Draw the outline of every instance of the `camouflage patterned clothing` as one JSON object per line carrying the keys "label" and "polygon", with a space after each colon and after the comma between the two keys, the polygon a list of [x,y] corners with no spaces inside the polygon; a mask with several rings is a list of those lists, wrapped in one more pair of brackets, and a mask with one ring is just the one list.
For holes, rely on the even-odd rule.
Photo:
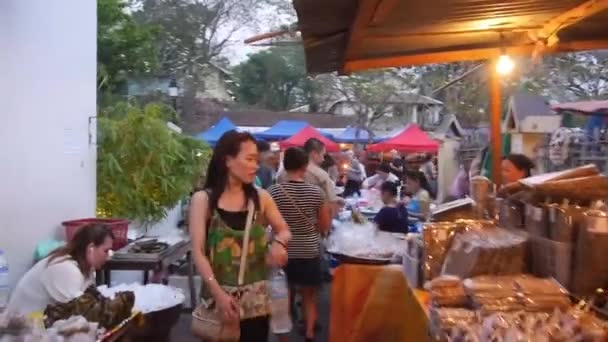
{"label": "camouflage patterned clothing", "polygon": [[[209,259],[216,279],[225,291],[238,299],[241,305],[241,319],[263,316],[268,314],[268,297],[266,288],[268,272],[266,262],[267,238],[264,226],[257,220],[258,212],[254,213],[253,223],[250,230],[247,263],[245,270],[243,285],[238,287],[238,277],[241,253],[245,231],[233,229],[227,225],[215,209],[210,221],[206,248],[209,252]],[[203,297],[209,304],[210,295],[207,291],[203,290]]]}

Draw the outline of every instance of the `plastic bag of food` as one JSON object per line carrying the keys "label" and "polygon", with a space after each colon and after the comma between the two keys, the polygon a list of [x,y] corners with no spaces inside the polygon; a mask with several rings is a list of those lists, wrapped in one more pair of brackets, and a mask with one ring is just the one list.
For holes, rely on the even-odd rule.
{"label": "plastic bag of food", "polygon": [[463,278],[473,277],[479,275],[487,274],[494,275],[516,274],[524,272],[525,266],[525,246],[526,238],[503,229],[495,228],[496,229],[473,230],[460,234],[456,236],[449,251],[446,256],[441,274],[454,275]]}

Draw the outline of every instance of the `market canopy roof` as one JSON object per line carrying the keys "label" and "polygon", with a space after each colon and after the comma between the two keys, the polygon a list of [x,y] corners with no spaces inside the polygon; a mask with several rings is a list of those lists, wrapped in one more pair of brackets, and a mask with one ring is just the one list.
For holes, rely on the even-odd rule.
{"label": "market canopy roof", "polygon": [[439,143],[431,138],[428,134],[423,131],[415,124],[409,124],[402,132],[388,139],[376,144],[371,145],[368,147],[368,151],[377,152],[389,151],[394,149],[401,152],[410,153],[430,152],[435,153],[439,147]]}
{"label": "market canopy roof", "polygon": [[[334,140],[341,143],[368,143],[370,140],[370,131],[363,128],[349,127],[339,135],[335,137],[334,136]],[[377,142],[382,139],[378,137],[374,137],[371,142]],[[358,135],[356,134],[359,130]]]}
{"label": "market canopy roof", "polygon": [[323,134],[313,127],[309,125],[307,126],[294,135],[287,139],[282,141],[279,143],[282,149],[285,149],[291,147],[299,147],[303,146],[308,139],[312,138],[316,138],[323,142],[328,152],[339,152],[340,150],[339,145],[324,136]]}
{"label": "market canopy roof", "polygon": [[308,72],[319,73],[338,71],[346,73],[364,69],[495,58],[500,54],[525,55],[608,48],[608,31],[605,24],[608,20],[608,0],[523,0],[503,1],[481,0],[447,0],[436,2],[404,0],[293,0],[306,53]]}
{"label": "market canopy roof", "polygon": [[306,121],[286,120],[281,120],[268,129],[264,131],[255,134],[256,138],[260,138],[266,140],[282,140],[290,137],[297,133],[309,125]]}
{"label": "market canopy roof", "polygon": [[599,101],[585,101],[566,103],[556,104],[551,106],[553,110],[558,111],[569,111],[581,113],[585,114],[602,113],[608,113],[608,100],[601,100]]}
{"label": "market canopy roof", "polygon": [[207,142],[211,145],[215,145],[224,133],[231,130],[236,130],[237,128],[230,120],[226,118],[222,118],[213,126],[207,130],[198,134],[196,137]]}

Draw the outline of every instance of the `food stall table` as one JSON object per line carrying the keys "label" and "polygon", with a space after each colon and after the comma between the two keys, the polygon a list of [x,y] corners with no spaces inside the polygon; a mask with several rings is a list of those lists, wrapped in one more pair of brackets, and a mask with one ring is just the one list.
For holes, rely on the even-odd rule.
{"label": "food stall table", "polygon": [[140,257],[134,254],[131,256],[127,253],[122,253],[120,258],[114,256],[108,260],[101,271],[97,273],[97,285],[105,284],[111,287],[111,270],[122,270],[141,271],[145,274],[143,283],[147,284],[149,271],[159,270],[169,265],[185,256],[188,269],[188,282],[192,307],[196,307],[197,303],[194,281],[194,268],[191,255],[191,244],[189,240],[184,240],[172,246],[162,253],[148,255],[144,257]]}
{"label": "food stall table", "polygon": [[329,333],[331,342],[363,342],[374,341],[393,342],[416,342],[429,340],[428,313],[425,308],[426,294],[422,291],[415,291],[410,288],[400,265],[388,265],[384,266],[372,265],[342,264],[336,269],[332,285],[330,312],[330,329]]}

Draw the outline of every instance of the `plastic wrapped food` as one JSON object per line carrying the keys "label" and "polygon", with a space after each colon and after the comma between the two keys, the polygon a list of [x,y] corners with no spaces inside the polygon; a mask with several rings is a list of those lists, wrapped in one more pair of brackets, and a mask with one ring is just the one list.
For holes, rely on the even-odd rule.
{"label": "plastic wrapped food", "polygon": [[456,223],[448,222],[450,223],[442,222],[440,223],[433,223],[425,224],[423,229],[424,251],[424,256],[423,275],[425,280],[430,280],[435,278],[440,275],[445,257],[451,245],[455,235],[465,230],[465,227]]}
{"label": "plastic wrapped food", "polygon": [[478,316],[476,312],[468,309],[458,308],[433,308],[431,312],[431,318],[438,320],[443,328],[450,328],[457,325],[458,323],[462,323],[469,324],[478,322]]}
{"label": "plastic wrapped food", "polygon": [[498,313],[487,316],[479,322],[467,322],[462,324],[446,321],[446,326],[442,327],[448,341],[463,341],[463,338],[474,341],[487,342],[560,342],[583,341],[596,342],[605,341],[606,335],[604,326],[596,321],[590,324],[585,322],[586,318],[576,317],[571,313],[557,310],[552,313],[536,313],[524,312]]}
{"label": "plastic wrapped food", "polygon": [[438,306],[453,307],[459,307],[464,306],[467,302],[467,297],[462,284],[462,280],[456,277],[446,276],[441,276],[425,284],[425,288],[430,292],[431,298],[434,304]]}
{"label": "plastic wrapped food", "polygon": [[537,294],[566,296],[567,292],[553,279],[547,278],[546,279],[533,277],[519,277],[514,279],[514,286],[517,291],[525,295]]}
{"label": "plastic wrapped food", "polygon": [[339,223],[334,228],[328,239],[327,249],[330,253],[339,254],[351,257],[371,259],[380,259],[389,261],[396,255],[403,255],[410,244],[410,241],[402,236],[397,236],[392,233],[378,231],[376,227],[373,223],[368,223],[360,225],[355,225],[347,223]]}
{"label": "plastic wrapped food", "polygon": [[453,275],[463,278],[472,277],[485,274],[494,275],[516,274],[521,273],[525,270],[525,266],[526,238],[503,229],[497,228],[493,229],[472,230],[461,234],[455,237],[451,247],[446,256],[442,270],[442,274]]}
{"label": "plastic wrapped food", "polygon": [[424,252],[423,276],[425,281],[433,279],[440,275],[445,259],[447,253],[451,246],[455,236],[466,231],[487,229],[496,227],[495,222],[491,220],[465,220],[463,219],[452,222],[446,222],[428,223],[424,225],[423,234]]}

